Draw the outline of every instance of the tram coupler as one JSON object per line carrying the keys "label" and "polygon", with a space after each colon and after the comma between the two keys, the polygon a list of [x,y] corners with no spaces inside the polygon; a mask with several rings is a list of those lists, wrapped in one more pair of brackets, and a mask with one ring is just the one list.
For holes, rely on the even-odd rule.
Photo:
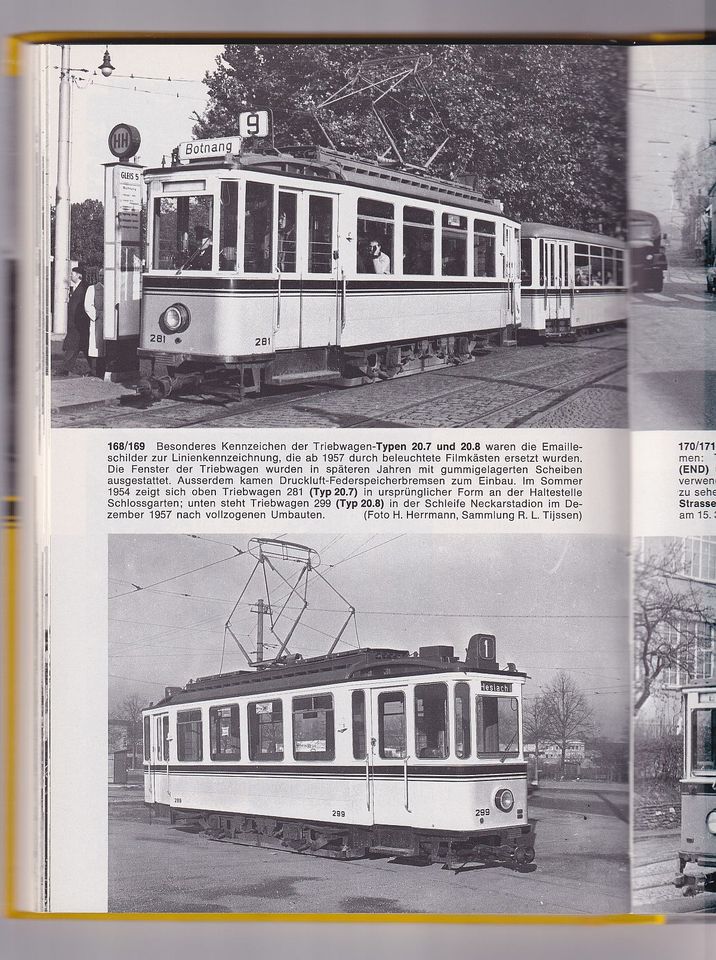
{"label": "tram coupler", "polygon": [[716,872],[708,874],[680,874],[674,879],[673,884],[677,889],[681,889],[683,897],[693,897],[703,893],[712,893],[716,892]]}
{"label": "tram coupler", "polygon": [[199,391],[206,381],[206,375],[200,372],[193,372],[186,374],[169,374],[159,377],[152,376],[142,378],[138,383],[136,389],[139,396],[146,400],[158,401],[180,393]]}

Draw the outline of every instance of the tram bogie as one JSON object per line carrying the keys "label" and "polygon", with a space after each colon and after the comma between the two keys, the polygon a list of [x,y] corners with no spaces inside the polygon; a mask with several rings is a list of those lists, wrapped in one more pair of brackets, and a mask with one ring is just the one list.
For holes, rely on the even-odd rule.
{"label": "tram bogie", "polygon": [[494,657],[494,638],[479,634],[471,639],[464,662],[447,647],[423,648],[416,654],[393,650],[351,651],[196,680],[145,711],[145,800],[153,809],[168,811],[171,819],[186,818],[201,825],[212,839],[348,859],[375,853],[450,864],[474,861],[525,866],[534,860],[534,824],[528,819],[526,765],[523,753],[521,690],[526,677],[511,665],[501,670]]}
{"label": "tram bogie", "polygon": [[683,719],[684,765],[681,783],[681,840],[678,859],[679,873],[674,883],[687,897],[703,892],[716,891],[716,681],[704,682],[683,689]]}

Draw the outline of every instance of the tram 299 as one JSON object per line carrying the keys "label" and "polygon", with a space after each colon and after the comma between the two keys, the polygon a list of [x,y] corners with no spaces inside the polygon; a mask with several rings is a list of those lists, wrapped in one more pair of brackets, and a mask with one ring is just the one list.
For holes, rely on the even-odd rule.
{"label": "tram 299", "polygon": [[169,688],[165,699],[143,711],[145,803],[175,819],[184,817],[199,823],[213,839],[349,860],[372,853],[458,865],[466,862],[505,863],[524,868],[534,860],[534,824],[528,819],[526,766],[523,750],[521,691],[526,678],[512,663],[501,669],[495,658],[495,637],[478,633],[470,639],[464,661],[457,659],[451,646],[422,647],[415,655],[396,649],[366,649],[265,665],[257,669],[201,678],[181,688]]}
{"label": "tram 299", "polygon": [[685,687],[683,691],[684,768],[681,783],[681,843],[679,853],[679,873],[674,882],[686,897],[701,892],[716,892],[716,679]]}

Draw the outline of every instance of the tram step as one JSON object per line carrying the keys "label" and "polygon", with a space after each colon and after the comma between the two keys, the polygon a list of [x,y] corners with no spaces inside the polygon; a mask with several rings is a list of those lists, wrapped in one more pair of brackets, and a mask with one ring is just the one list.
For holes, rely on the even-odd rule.
{"label": "tram step", "polygon": [[337,370],[323,370],[303,371],[273,375],[271,378],[271,383],[280,385],[287,384],[298,381],[313,380],[323,380],[336,379],[340,377],[340,372]]}
{"label": "tram step", "polygon": [[415,851],[413,846],[407,847],[387,845],[370,845],[370,852],[384,855],[395,856],[409,856],[413,855]]}

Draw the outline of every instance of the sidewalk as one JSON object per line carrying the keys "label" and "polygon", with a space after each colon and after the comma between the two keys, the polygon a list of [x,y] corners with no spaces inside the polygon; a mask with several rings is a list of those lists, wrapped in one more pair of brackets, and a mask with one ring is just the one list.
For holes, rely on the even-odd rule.
{"label": "sidewalk", "polygon": [[102,380],[94,377],[71,376],[66,378],[52,378],[51,387],[51,408],[52,412],[77,406],[103,405],[104,403],[124,397],[136,397],[134,386]]}

